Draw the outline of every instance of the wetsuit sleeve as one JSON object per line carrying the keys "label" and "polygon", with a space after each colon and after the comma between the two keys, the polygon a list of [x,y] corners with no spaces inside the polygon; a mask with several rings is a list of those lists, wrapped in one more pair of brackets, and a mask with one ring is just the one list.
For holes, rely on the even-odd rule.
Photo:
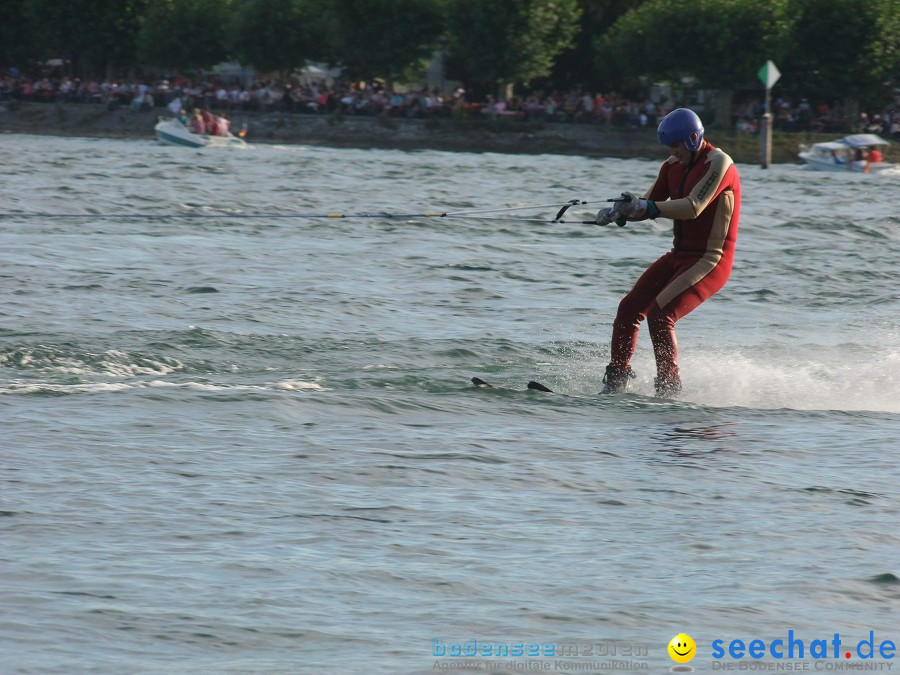
{"label": "wetsuit sleeve", "polygon": [[657,202],[661,217],[679,220],[688,220],[696,218],[718,195],[727,172],[733,163],[730,157],[721,150],[715,149],[709,153],[707,158],[708,166],[705,174],[686,197],[663,202]]}

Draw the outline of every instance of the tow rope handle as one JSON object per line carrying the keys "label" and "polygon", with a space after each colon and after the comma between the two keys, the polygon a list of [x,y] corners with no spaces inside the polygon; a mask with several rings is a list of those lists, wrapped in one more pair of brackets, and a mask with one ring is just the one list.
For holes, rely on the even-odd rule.
{"label": "tow rope handle", "polygon": [[577,199],[573,199],[563,205],[557,213],[553,221],[554,223],[559,222],[561,218],[569,208],[573,206],[586,204],[588,202]]}

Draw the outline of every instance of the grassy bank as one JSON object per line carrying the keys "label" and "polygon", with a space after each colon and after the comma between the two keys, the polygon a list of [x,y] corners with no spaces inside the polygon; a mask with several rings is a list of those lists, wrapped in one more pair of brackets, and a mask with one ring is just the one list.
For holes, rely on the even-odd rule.
{"label": "grassy bank", "polygon": [[[712,130],[707,134],[712,142],[727,151],[737,163],[750,164],[761,164],[762,154],[760,137],[741,133],[725,133]],[[771,160],[773,164],[780,163],[795,163],[799,161],[797,156],[800,144],[810,145],[816,142],[834,140],[836,134],[819,134],[804,132],[784,133],[786,132],[773,132]]]}
{"label": "grassy bank", "polygon": [[[653,128],[635,129],[572,123],[524,121],[509,118],[425,119],[297,114],[253,111],[232,113],[234,127],[248,126],[248,142],[410,150],[423,149],[477,152],[576,154],[590,156],[663,158]],[[0,103],[0,132],[121,138],[125,137],[154,139],[153,127],[161,110],[107,109],[104,105],[12,102]],[[760,164],[761,155],[758,137],[711,129],[707,135],[714,144],[726,150],[739,164]],[[772,163],[797,163],[798,144],[833,139],[833,134],[790,133],[776,132],[773,137]],[[885,158],[897,162],[897,151],[895,147]]]}

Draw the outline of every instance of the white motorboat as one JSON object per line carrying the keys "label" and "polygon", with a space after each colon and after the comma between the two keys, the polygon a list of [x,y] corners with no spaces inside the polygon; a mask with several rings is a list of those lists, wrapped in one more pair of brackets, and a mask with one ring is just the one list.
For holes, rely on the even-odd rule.
{"label": "white motorboat", "polygon": [[247,146],[246,142],[241,138],[230,133],[226,136],[204,134],[200,135],[195,134],[177,119],[171,118],[160,118],[154,129],[156,135],[159,141],[166,144],[198,148],[203,147]]}
{"label": "white motorboat", "polygon": [[833,141],[816,143],[810,146],[801,145],[798,155],[810,170],[875,173],[894,167],[892,163],[883,160],[883,155],[890,143],[874,134],[865,133],[847,136]]}

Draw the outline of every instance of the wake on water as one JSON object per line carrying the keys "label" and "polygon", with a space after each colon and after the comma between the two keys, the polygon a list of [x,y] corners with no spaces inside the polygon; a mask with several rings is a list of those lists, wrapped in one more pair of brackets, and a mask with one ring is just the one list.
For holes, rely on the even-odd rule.
{"label": "wake on water", "polygon": [[849,360],[843,350],[795,349],[791,358],[762,358],[758,352],[707,353],[703,357],[689,356],[682,359],[682,366],[689,379],[687,396],[693,401],[713,407],[732,406],[766,409],[873,411],[900,413],[900,383],[889,373],[897,371],[900,357],[896,351],[872,352],[864,360],[859,353]]}
{"label": "wake on water", "polygon": [[[887,412],[900,414],[900,381],[894,374],[900,371],[900,353],[887,342],[876,347],[853,344],[835,345],[748,346],[693,345],[683,350],[679,360],[684,388],[679,400],[710,407],[740,407],[765,410],[774,409]],[[538,373],[527,374],[557,392],[584,395],[596,394],[602,387],[602,375],[605,358],[567,355],[538,363]],[[655,364],[652,357],[640,345],[631,364],[637,377],[629,383],[629,392],[654,397]]]}
{"label": "wake on water", "polygon": [[[783,350],[772,349],[716,348],[692,349],[680,359],[685,389],[678,400],[712,408],[727,407],[804,410],[861,411],[900,413],[900,382],[892,375],[900,365],[900,354],[888,348],[804,346]],[[0,394],[74,395],[139,390],[169,390],[242,393],[272,393],[308,396],[350,388],[356,393],[368,386],[381,390],[387,381],[396,393],[406,387],[420,395],[423,389],[443,393],[468,385],[464,373],[479,374],[468,364],[442,364],[438,369],[416,368],[415,386],[404,380],[397,366],[377,366],[381,379],[347,382],[348,373],[319,372],[307,377],[286,372],[242,373],[241,382],[229,382],[234,372],[211,372],[208,362],[187,362],[163,355],[112,350],[98,354],[68,346],[41,345],[30,348],[19,348],[0,353],[0,365],[29,375],[0,384]],[[600,359],[577,357],[548,361],[542,357],[533,359],[532,371],[523,370],[523,366],[490,368],[505,371],[483,376],[493,384],[520,390],[531,377],[551,387],[558,394],[593,396],[602,388]],[[632,363],[637,375],[628,392],[653,397],[653,358],[639,352]],[[458,382],[451,373],[460,372]]]}

